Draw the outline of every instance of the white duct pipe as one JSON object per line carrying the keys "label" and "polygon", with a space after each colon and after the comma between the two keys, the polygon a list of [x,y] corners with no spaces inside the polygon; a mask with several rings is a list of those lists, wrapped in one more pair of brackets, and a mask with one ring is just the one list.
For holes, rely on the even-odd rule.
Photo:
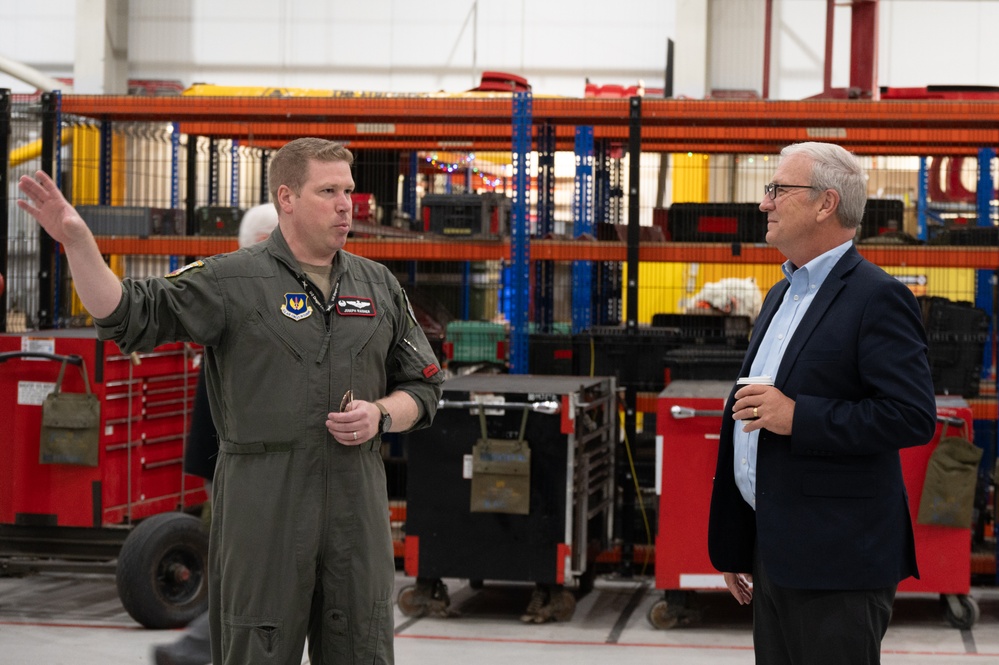
{"label": "white duct pipe", "polygon": [[44,92],[51,92],[55,90],[60,90],[65,93],[72,93],[71,85],[50,77],[29,66],[0,55],[0,71],[35,87]]}

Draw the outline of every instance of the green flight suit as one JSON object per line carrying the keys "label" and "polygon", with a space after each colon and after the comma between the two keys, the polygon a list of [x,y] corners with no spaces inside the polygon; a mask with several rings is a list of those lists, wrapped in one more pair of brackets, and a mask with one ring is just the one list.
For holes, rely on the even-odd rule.
{"label": "green flight suit", "polygon": [[307,634],[312,665],[392,663],[394,564],[386,486],[379,437],[356,447],[337,443],[324,427],[328,412],[339,410],[341,399],[349,388],[359,400],[374,401],[397,389],[409,392],[421,409],[416,427],[428,427],[436,411],[444,376],[398,282],[385,266],[340,250],[333,261],[333,295],[324,306],[321,293],[306,281],[279,228],[269,239],[250,248],[196,262],[164,278],[123,281],[124,299],[111,315],[95,322],[101,339],[114,339],[125,353],[179,340],[203,344],[211,409],[219,436],[220,452],[214,480],[209,574],[212,654],[216,665],[299,664]]}

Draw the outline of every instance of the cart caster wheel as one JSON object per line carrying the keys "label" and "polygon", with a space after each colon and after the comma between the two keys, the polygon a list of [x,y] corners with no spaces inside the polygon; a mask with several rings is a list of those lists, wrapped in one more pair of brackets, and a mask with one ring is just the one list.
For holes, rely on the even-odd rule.
{"label": "cart caster wheel", "polygon": [[679,619],[676,611],[669,607],[669,604],[664,600],[660,600],[652,605],[647,615],[647,619],[654,628],[664,630],[674,628],[677,624]]}
{"label": "cart caster wheel", "polygon": [[116,568],[116,586],[123,606],[130,616],[146,628],[158,629],[183,627],[206,610],[208,602],[207,570],[208,536],[201,520],[185,513],[170,512],[155,515],[140,522],[127,536],[120,551]]}
{"label": "cart caster wheel", "polygon": [[426,600],[417,597],[417,590],[415,585],[410,585],[401,589],[397,597],[397,605],[404,616],[411,617],[422,617],[426,612]]}
{"label": "cart caster wheel", "polygon": [[443,617],[455,616],[457,613],[449,609],[450,605],[450,599],[446,585],[440,580],[418,578],[416,584],[407,586],[401,589],[397,598],[397,604],[404,615],[410,617],[434,616]]}
{"label": "cart caster wheel", "polygon": [[480,590],[484,588],[484,581],[480,579],[470,579],[468,582],[469,587],[473,590]]}
{"label": "cart caster wheel", "polygon": [[561,589],[552,594],[551,602],[552,604],[552,616],[557,621],[570,621],[575,611],[576,603],[575,596],[569,590]]}
{"label": "cart caster wheel", "polygon": [[944,608],[944,613],[946,620],[954,627],[963,630],[969,629],[976,623],[980,616],[980,609],[976,600],[970,596],[964,595],[942,595],[941,598]]}
{"label": "cart caster wheel", "polygon": [[680,626],[687,626],[699,622],[703,616],[701,610],[692,606],[693,592],[674,590],[670,590],[665,593],[665,598],[653,604],[647,615],[648,620],[653,627],[664,630]]}

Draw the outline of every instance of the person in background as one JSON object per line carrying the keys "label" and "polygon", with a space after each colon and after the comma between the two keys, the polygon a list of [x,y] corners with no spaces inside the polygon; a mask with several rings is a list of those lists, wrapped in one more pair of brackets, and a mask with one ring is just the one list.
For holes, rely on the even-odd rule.
{"label": "person in background", "polygon": [[866,204],[866,175],[856,158],[838,145],[812,142],[787,146],[759,207],[767,214],[767,242],[782,251],[784,278],[769,291],[756,322],[740,377],[771,377],[773,385],[736,385],[725,406],[709,518],[709,556],[739,604],[752,603],[756,663],[772,665],[862,665],[880,662],[880,645],[889,623],[898,582],[917,573],[913,532],[898,450],[928,443],[935,432],[936,407],[920,310],[914,295],[899,281],[860,256],[852,244]]}
{"label": "person in background", "polygon": [[194,262],[163,278],[119,281],[104,262],[92,233],[44,172],[21,178],[19,203],[65,250],[81,302],[94,318],[99,338],[115,340],[125,354],[174,341],[190,341],[205,347],[206,382],[220,449],[213,483],[209,567],[212,662],[217,665],[300,664],[307,636],[311,665],[346,663],[390,664],[394,662],[392,607],[395,575],[381,435],[430,425],[442,393],[443,374],[398,282],[386,267],[343,250],[351,227],[352,154],[342,145],[316,137],[292,140],[273,155],[269,167],[270,198],[278,211],[279,226],[267,240],[249,248]]}
{"label": "person in background", "polygon": [[[203,478],[209,498],[204,507],[206,523],[210,525],[211,508],[210,504],[211,488],[218,451],[218,435],[212,419],[203,364],[197,382],[189,433],[184,453],[184,472]],[[205,611],[191,622],[182,636],[172,643],[158,645],[153,648],[153,662],[157,665],[209,665],[211,661],[211,650],[209,626],[209,613]],[[248,209],[240,221],[238,243],[240,248],[245,248],[267,239],[278,224],[278,213],[272,204],[261,204]]]}

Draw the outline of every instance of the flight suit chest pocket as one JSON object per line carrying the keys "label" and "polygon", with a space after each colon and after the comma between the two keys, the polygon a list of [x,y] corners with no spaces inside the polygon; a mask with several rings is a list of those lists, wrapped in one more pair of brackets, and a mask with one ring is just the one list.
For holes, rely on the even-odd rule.
{"label": "flight suit chest pocket", "polygon": [[309,370],[304,350],[291,334],[259,313],[254,313],[243,328],[234,346],[236,350],[230,359],[231,370],[228,374],[228,389],[225,397],[234,400],[225,410],[235,415],[229,424],[230,437],[237,442],[263,441],[267,442],[290,441],[295,439],[305,419],[304,409],[307,403]]}

